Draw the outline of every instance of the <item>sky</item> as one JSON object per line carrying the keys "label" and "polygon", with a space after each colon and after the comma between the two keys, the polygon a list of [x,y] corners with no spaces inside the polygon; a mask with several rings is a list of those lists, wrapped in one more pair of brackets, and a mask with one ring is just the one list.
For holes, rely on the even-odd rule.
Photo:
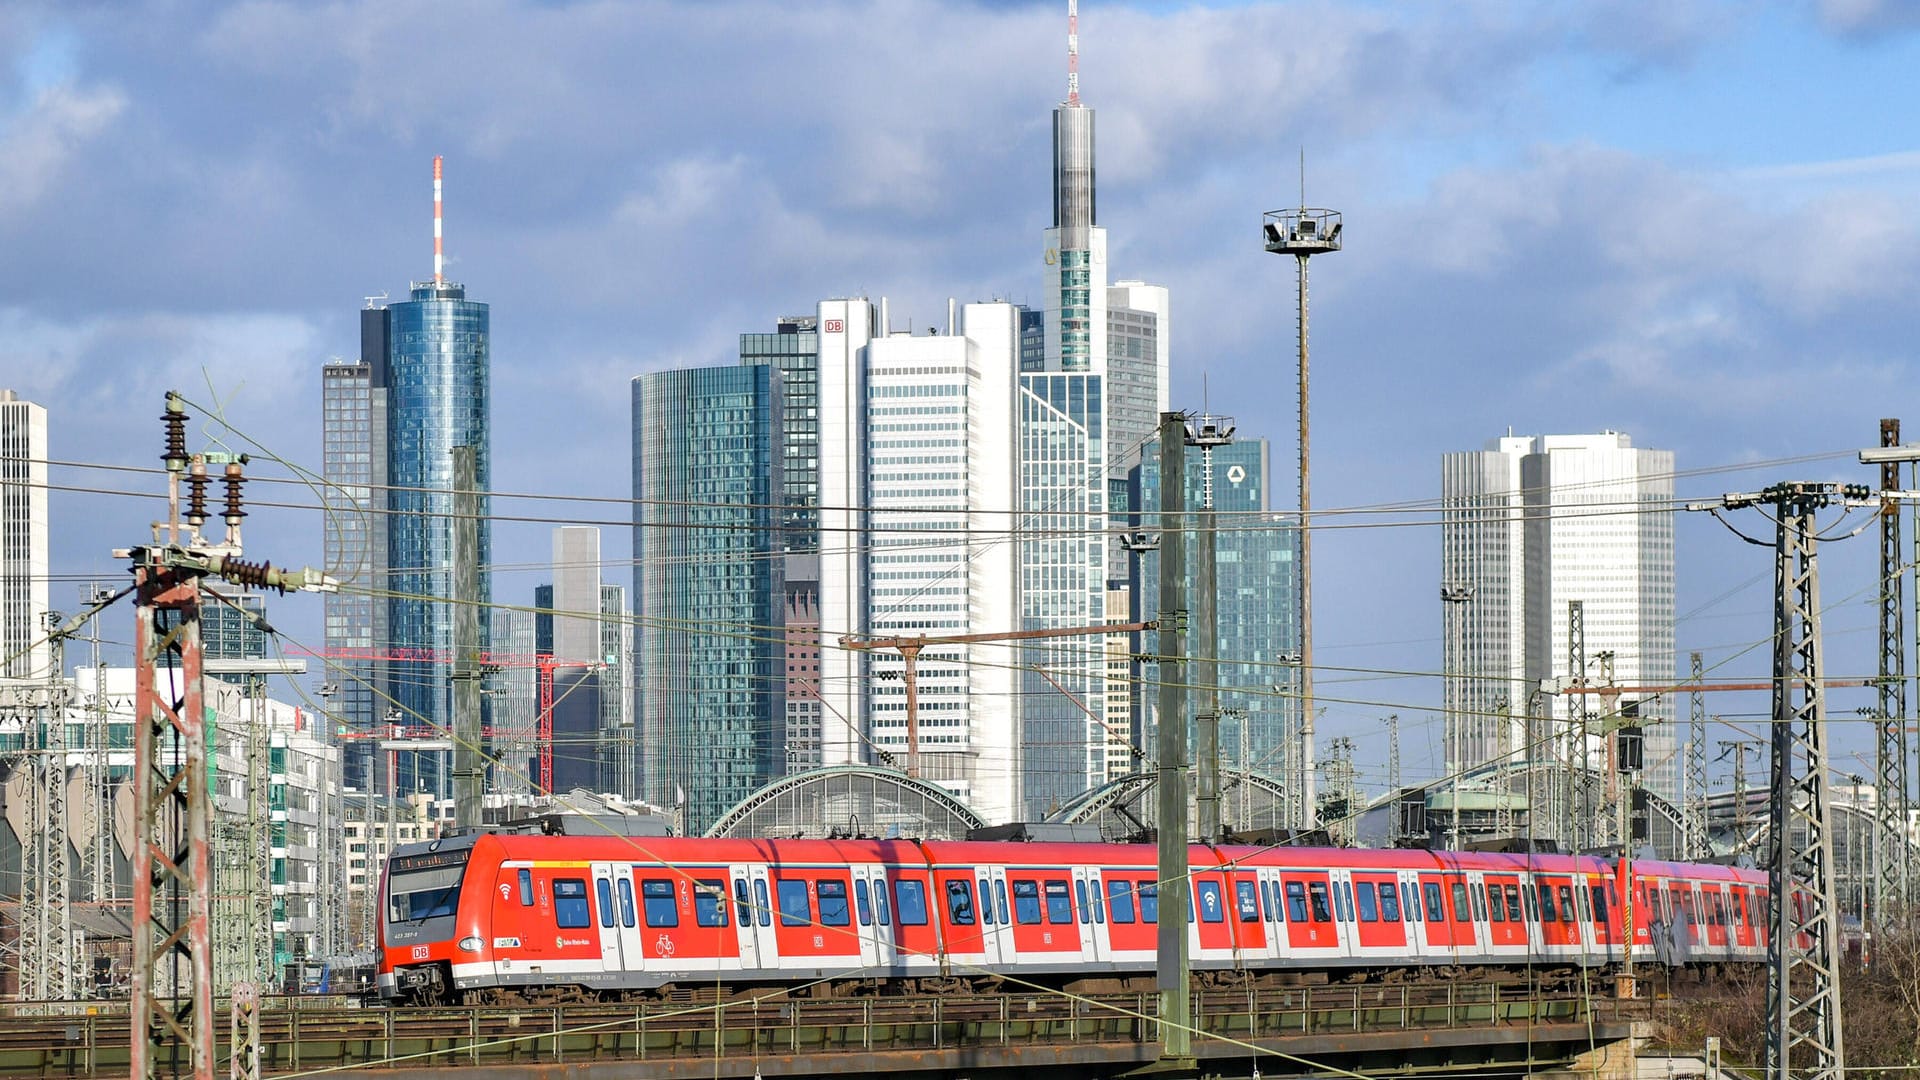
{"label": "sky", "polygon": [[[624,500],[631,494],[628,380],[644,371],[734,362],[737,336],[836,295],[888,296],[896,325],[943,323],[948,297],[1040,303],[1053,107],[1065,94],[1064,2],[567,3],[484,0],[464,3],[0,4],[0,383],[49,408],[54,468],[54,606],[72,610],[82,582],[124,578],[110,551],[141,541],[162,506],[157,476],[83,466],[154,467],[164,390],[193,401],[196,437],[254,453],[257,478],[319,470],[320,365],[357,352],[357,308],[431,274],[430,158],[445,155],[448,274],[492,306],[494,490]],[[1345,249],[1313,264],[1313,481],[1316,511],[1432,505],[1442,456],[1503,434],[1611,430],[1676,454],[1681,496],[1700,499],[1789,479],[1875,481],[1853,455],[1913,399],[1911,350],[1920,273],[1919,3],[1912,0],[1275,3],[1084,0],[1080,18],[1082,99],[1097,110],[1099,221],[1109,231],[1111,273],[1170,287],[1174,407],[1232,412],[1242,433],[1273,440],[1276,492],[1289,492],[1294,441],[1293,265],[1261,251],[1260,212],[1300,201],[1304,153],[1306,203],[1343,211]],[[1399,713],[1408,780],[1438,773],[1439,535],[1429,515],[1400,509],[1317,535],[1314,588],[1322,736],[1353,735],[1363,787],[1384,782],[1385,714]],[[1765,675],[1772,559],[1701,513],[1678,521],[1679,654],[1699,649],[1716,676]],[[1829,672],[1874,672],[1874,530],[1866,514],[1838,516],[1822,562]],[[495,599],[528,603],[549,553],[547,518],[604,523],[606,557],[627,558],[624,504],[499,499],[496,531]],[[321,531],[311,491],[257,484],[247,553],[286,566],[321,562]],[[1717,698],[1713,740],[1756,736],[1763,695]],[[298,644],[319,645],[318,599],[274,600],[272,621]],[[1836,765],[1869,774],[1866,725],[1838,728]],[[1772,527],[1753,511],[1731,519],[1764,538]],[[1835,716],[1872,702],[1837,691]],[[107,634],[131,637],[129,612]]]}

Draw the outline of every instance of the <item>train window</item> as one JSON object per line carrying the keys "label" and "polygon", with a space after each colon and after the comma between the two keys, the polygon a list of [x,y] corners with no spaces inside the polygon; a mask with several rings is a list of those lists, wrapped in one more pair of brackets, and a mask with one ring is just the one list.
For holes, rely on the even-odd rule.
{"label": "train window", "polygon": [[1329,902],[1328,887],[1325,882],[1315,881],[1308,884],[1312,915],[1315,922],[1328,922],[1333,920]]}
{"label": "train window", "polygon": [[[642,882],[641,891],[645,922],[648,927],[665,928],[677,927],[679,921],[674,882],[667,879],[647,879]],[[630,885],[622,880],[621,885],[623,913],[625,924],[632,926],[631,913],[632,897]]]}
{"label": "train window", "polygon": [[1015,880],[1013,884],[1014,916],[1018,923],[1029,925],[1038,924],[1041,920],[1038,882],[1031,880]]}
{"label": "train window", "polygon": [[1488,918],[1485,906],[1484,891],[1481,885],[1475,884],[1469,890],[1476,921],[1483,922]]}
{"label": "train window", "polygon": [[1423,914],[1416,885],[1408,882],[1403,882],[1401,886],[1402,892],[1403,906],[1409,922],[1421,922]]}
{"label": "train window", "polygon": [[1601,886],[1596,885],[1591,887],[1590,891],[1594,920],[1597,924],[1604,925],[1609,924],[1609,904],[1606,890]]}
{"label": "train window", "polygon": [[741,926],[752,926],[751,907],[746,879],[735,879],[736,918]]}
{"label": "train window", "polygon": [[783,880],[775,884],[779,899],[780,925],[787,927],[807,926],[812,924],[812,915],[806,882],[798,880]]}
{"label": "train window", "polygon": [[1578,910],[1578,921],[1587,922],[1592,921],[1592,912],[1589,906],[1587,890],[1576,884],[1572,888],[1572,894],[1576,902]]}
{"label": "train window", "polygon": [[1361,922],[1378,922],[1378,910],[1375,886],[1372,882],[1360,881],[1355,884],[1357,907]]}
{"label": "train window", "polygon": [[855,904],[858,921],[861,926],[869,926],[872,922],[872,917],[869,888],[867,880],[863,878],[856,878],[854,882]]}
{"label": "train window", "polygon": [[1740,890],[1736,889],[1733,892],[1733,899],[1730,905],[1732,921],[1735,926],[1743,926],[1745,922],[1745,898]]}
{"label": "train window", "polygon": [[1205,922],[1214,923],[1222,921],[1224,914],[1220,883],[1212,880],[1197,881],[1200,916]]}
{"label": "train window", "polygon": [[1088,923],[1091,919],[1091,913],[1088,902],[1088,898],[1084,880],[1077,878],[1074,882],[1074,893],[1075,905],[1079,913],[1079,919],[1081,923]]}
{"label": "train window", "polygon": [[1108,880],[1106,884],[1112,920],[1115,924],[1132,924],[1135,920],[1133,899],[1129,883],[1121,880]]}
{"label": "train window", "polygon": [[725,883],[721,880],[702,879],[695,883],[694,893],[696,924],[702,927],[724,927],[728,925],[725,897]]}
{"label": "train window", "polygon": [[1452,881],[1450,885],[1453,921],[1464,922],[1471,920],[1471,910],[1466,886],[1462,882]]}
{"label": "train window", "polygon": [[1567,885],[1558,885],[1557,890],[1557,899],[1559,904],[1560,920],[1564,923],[1572,923],[1577,921],[1577,912],[1575,908],[1571,886]]}
{"label": "train window", "polygon": [[1262,899],[1266,907],[1266,911],[1269,921],[1278,923],[1283,921],[1283,906],[1280,902],[1280,891],[1277,882],[1263,881],[1260,883]]}
{"label": "train window", "polygon": [[556,879],[553,883],[554,903],[556,926],[562,929],[577,929],[590,927],[591,921],[585,879]]}
{"label": "train window", "polygon": [[886,888],[876,882],[873,892],[874,913],[877,924],[883,926],[890,926],[890,916],[889,901]]}
{"label": "train window", "polygon": [[754,883],[755,907],[758,925],[763,927],[771,925],[772,913],[772,907],[769,897],[767,885],[765,879],[756,879]]}
{"label": "train window", "polygon": [[[635,914],[633,890],[631,880],[622,877],[617,883],[620,905],[622,925],[628,928],[635,926]],[[672,897],[672,887],[669,883],[666,890],[670,901]],[[677,910],[674,917],[677,924]]]}
{"label": "train window", "polygon": [[1053,924],[1068,925],[1073,922],[1073,915],[1067,882],[1062,879],[1051,879],[1046,881],[1044,890],[1047,921]]}
{"label": "train window", "polygon": [[1258,922],[1261,916],[1254,881],[1242,880],[1236,883],[1236,889],[1239,917],[1241,922]]}
{"label": "train window", "polygon": [[1725,925],[1726,919],[1723,894],[1716,888],[1708,894],[1712,913],[1712,920],[1714,925]]}
{"label": "train window", "polygon": [[970,879],[963,878],[946,881],[947,903],[950,923],[957,926],[969,926],[975,924],[974,901]]}
{"label": "train window", "polygon": [[1138,898],[1141,921],[1145,923],[1157,923],[1158,901],[1158,882],[1142,881],[1136,885],[1135,891]]}
{"label": "train window", "polygon": [[1308,921],[1308,887],[1298,882],[1286,882],[1286,919],[1302,922]]}
{"label": "train window", "polygon": [[899,924],[905,926],[919,926],[927,924],[926,884],[918,879],[900,879],[895,882],[895,910]]}
{"label": "train window", "polygon": [[520,902],[522,906],[533,906],[535,901],[531,873],[530,869],[523,868],[517,871]]}
{"label": "train window", "polygon": [[1088,889],[1090,895],[1086,898],[1090,903],[1094,923],[1099,924],[1105,924],[1104,904],[1096,880]]}
{"label": "train window", "polygon": [[1397,886],[1391,882],[1384,882],[1379,885],[1379,897],[1381,917],[1384,922],[1395,923],[1399,922],[1401,917]]}
{"label": "train window", "polygon": [[1501,886],[1497,884],[1488,884],[1485,889],[1489,919],[1491,923],[1504,923],[1506,920]]}
{"label": "train window", "polygon": [[1442,892],[1439,884],[1435,882],[1423,882],[1423,890],[1425,901],[1425,908],[1424,912],[1426,920],[1430,922],[1442,922],[1446,919],[1443,903]]}
{"label": "train window", "polygon": [[610,880],[606,878],[597,878],[596,883],[596,890],[600,915],[600,923],[602,927],[614,927],[615,915]]}
{"label": "train window", "polygon": [[1337,913],[1341,921],[1354,922],[1354,911],[1350,883],[1343,882],[1338,884],[1335,891],[1335,902]]}
{"label": "train window", "polygon": [[1557,920],[1557,913],[1554,903],[1552,885],[1544,883],[1537,885],[1538,904],[1540,915],[1540,920],[1544,923],[1549,923]]}
{"label": "train window", "polygon": [[841,927],[849,925],[851,919],[848,898],[848,885],[845,880],[831,879],[822,879],[817,884],[819,918],[822,925]]}
{"label": "train window", "polygon": [[1287,906],[1290,920],[1295,923],[1307,922],[1308,916],[1305,895],[1305,885],[1297,881],[1287,881],[1284,887],[1287,900]]}
{"label": "train window", "polygon": [[994,896],[995,916],[998,923],[1003,926],[1010,922],[1008,909],[1006,885],[1004,879],[994,881]]}
{"label": "train window", "polygon": [[978,882],[979,886],[980,914],[982,923],[988,925],[995,924],[991,889],[987,878],[980,878]]}

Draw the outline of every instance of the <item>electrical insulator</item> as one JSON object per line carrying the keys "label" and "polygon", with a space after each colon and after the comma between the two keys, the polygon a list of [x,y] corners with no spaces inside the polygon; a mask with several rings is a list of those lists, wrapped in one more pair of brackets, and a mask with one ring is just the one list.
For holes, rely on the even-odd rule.
{"label": "electrical insulator", "polygon": [[238,462],[226,464],[223,478],[226,486],[224,520],[229,527],[237,526],[246,515],[243,509],[242,487],[245,480],[242,467]]}
{"label": "electrical insulator", "polygon": [[167,407],[161,418],[165,425],[165,446],[162,459],[170,471],[177,471],[186,467],[189,457],[186,448],[186,425],[188,416],[180,407],[181,401],[176,395],[168,394]]}
{"label": "electrical insulator", "polygon": [[227,580],[239,585],[257,588],[269,587],[267,582],[273,568],[269,562],[254,563],[235,558],[227,558],[220,565],[220,574]]}
{"label": "electrical insulator", "polygon": [[196,458],[192,463],[187,479],[188,485],[188,508],[186,517],[189,524],[197,528],[205,522],[207,515],[207,489],[210,481],[207,475],[204,460]]}

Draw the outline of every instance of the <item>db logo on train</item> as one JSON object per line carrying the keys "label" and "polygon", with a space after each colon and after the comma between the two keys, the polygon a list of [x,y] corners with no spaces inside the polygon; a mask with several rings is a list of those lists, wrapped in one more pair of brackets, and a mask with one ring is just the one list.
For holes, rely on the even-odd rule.
{"label": "db logo on train", "polygon": [[425,945],[414,945],[411,950],[411,958],[417,960],[424,960],[429,958],[429,947]]}

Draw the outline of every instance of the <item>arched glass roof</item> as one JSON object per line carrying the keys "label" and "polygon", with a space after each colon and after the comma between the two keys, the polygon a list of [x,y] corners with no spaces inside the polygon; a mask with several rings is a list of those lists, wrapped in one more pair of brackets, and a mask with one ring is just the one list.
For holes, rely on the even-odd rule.
{"label": "arched glass roof", "polygon": [[964,839],[969,830],[986,824],[971,810],[940,786],[896,770],[860,765],[826,767],[784,777],[759,789],[723,814],[705,834],[710,837],[828,838],[833,836],[908,837],[924,839]]}

